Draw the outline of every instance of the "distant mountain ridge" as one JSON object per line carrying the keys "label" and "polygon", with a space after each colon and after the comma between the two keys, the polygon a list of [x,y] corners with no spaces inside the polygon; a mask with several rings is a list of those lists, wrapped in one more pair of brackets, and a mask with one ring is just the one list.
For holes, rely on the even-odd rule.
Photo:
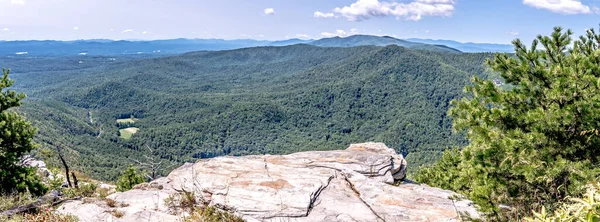
{"label": "distant mountain ridge", "polygon": [[426,50],[434,51],[449,52],[460,53],[461,51],[450,47],[430,44],[419,43],[398,39],[388,36],[355,35],[351,36],[345,37],[338,37],[326,38],[314,41],[308,44],[317,46],[326,47],[350,47],[367,45],[380,46],[396,45],[401,46],[406,48]]}
{"label": "distant mountain ridge", "polygon": [[180,54],[195,51],[215,51],[264,46],[284,46],[298,44],[306,44],[323,47],[334,47],[379,46],[396,45],[412,49],[455,53],[464,52],[512,52],[512,46],[501,44],[469,43],[464,43],[448,40],[410,39],[399,39],[388,36],[354,35],[346,37],[340,37],[324,38],[316,40],[292,39],[274,41],[247,39],[228,40],[220,39],[177,39],[145,41],[141,40],[115,40],[101,39],[66,41],[46,40],[0,41],[0,56],[50,56],[93,55],[107,56],[129,54],[162,55]]}
{"label": "distant mountain ridge", "polygon": [[268,45],[271,41],[250,40],[246,39],[236,40],[210,39],[178,39],[162,40],[142,41],[120,40],[84,40],[66,41],[44,40],[10,41],[0,41],[0,55],[14,55],[18,52],[27,52],[23,54],[30,56],[64,56],[77,55],[84,52],[88,55],[103,55],[142,54],[179,54],[194,51],[203,51],[207,50],[212,51],[233,49]]}
{"label": "distant mountain ridge", "polygon": [[306,40],[295,38],[291,39],[274,41],[268,44],[270,46],[284,46],[298,44],[306,44],[316,41],[312,39]]}
{"label": "distant mountain ridge", "polygon": [[481,43],[474,43],[470,42],[464,43],[451,40],[438,40],[428,39],[410,38],[404,40],[419,43],[429,44],[436,45],[443,45],[457,49],[463,52],[505,52],[509,53],[514,51],[514,46],[510,44],[503,44]]}
{"label": "distant mountain ridge", "polygon": [[409,48],[417,45],[421,45],[423,44],[416,43],[387,36],[383,36],[357,35],[345,37],[337,37],[325,38],[314,41],[309,44],[317,46],[336,47],[350,47],[355,46],[364,45],[385,46],[394,44],[400,46]]}

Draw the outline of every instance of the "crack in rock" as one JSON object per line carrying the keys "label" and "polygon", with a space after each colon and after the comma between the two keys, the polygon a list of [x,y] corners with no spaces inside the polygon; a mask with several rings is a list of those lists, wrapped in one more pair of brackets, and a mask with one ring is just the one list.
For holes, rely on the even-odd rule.
{"label": "crack in rock", "polygon": [[319,188],[315,191],[310,193],[310,198],[306,213],[302,215],[296,215],[276,216],[271,216],[263,217],[263,219],[282,218],[293,218],[308,217],[313,208],[316,202],[323,190],[324,190],[329,186],[331,182],[334,178],[334,176],[330,176],[327,181],[326,184],[319,186]]}
{"label": "crack in rock", "polygon": [[342,173],[342,177],[343,176],[345,181],[349,184],[350,187],[355,193],[358,197],[358,198],[373,214],[379,219],[384,222],[387,221],[382,217],[365,201],[360,197],[360,192],[356,189],[354,185],[349,179],[346,175],[347,174]]}
{"label": "crack in rock", "polygon": [[308,216],[312,210],[316,201],[323,190],[327,188],[332,180],[333,180],[334,176],[330,176],[328,179],[326,184],[319,187],[315,192],[311,193],[310,198],[309,204],[307,208],[306,216]]}

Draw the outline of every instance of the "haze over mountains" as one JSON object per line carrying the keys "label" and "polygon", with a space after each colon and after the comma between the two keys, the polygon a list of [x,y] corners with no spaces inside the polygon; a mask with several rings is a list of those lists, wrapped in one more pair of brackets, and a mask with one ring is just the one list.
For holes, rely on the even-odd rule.
{"label": "haze over mountains", "polygon": [[405,40],[408,41],[427,44],[443,45],[457,49],[463,52],[505,52],[509,53],[514,52],[514,46],[510,44],[501,44],[479,43],[473,43],[471,42],[465,43],[449,40],[438,40],[428,39],[410,38]]}
{"label": "haze over mountains", "polygon": [[411,39],[403,40],[387,36],[353,35],[354,36],[325,38],[317,40],[292,39],[276,41],[271,41],[247,39],[232,40],[214,39],[178,39],[143,41],[132,41],[122,40],[116,41],[103,39],[68,41],[39,40],[17,41],[0,41],[0,55],[5,56],[59,56],[82,55],[122,55],[133,54],[162,55],[177,54],[195,51],[213,51],[262,46],[283,46],[297,44],[307,44],[325,47],[347,47],[371,45],[376,46],[396,45],[411,48],[435,51],[456,52],[508,52],[513,49],[511,45],[475,43],[463,43],[446,40]]}

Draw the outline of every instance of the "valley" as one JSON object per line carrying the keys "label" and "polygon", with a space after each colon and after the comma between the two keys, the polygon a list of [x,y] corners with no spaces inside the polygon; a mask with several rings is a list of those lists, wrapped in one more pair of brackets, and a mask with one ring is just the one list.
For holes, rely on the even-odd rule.
{"label": "valley", "polygon": [[[48,57],[24,59],[6,58],[0,59],[0,64],[13,68],[14,88],[26,92],[29,97],[20,109],[38,128],[37,142],[44,147],[52,150],[61,145],[69,148],[73,154],[67,157],[86,173],[101,179],[114,180],[131,159],[140,156],[142,148],[147,145],[155,149],[152,155],[174,163],[225,155],[284,154],[301,151],[342,148],[357,141],[376,141],[385,143],[405,155],[413,165],[427,164],[437,159],[443,150],[466,143],[464,136],[451,132],[451,120],[446,115],[449,101],[462,95],[462,89],[474,75],[486,78],[498,78],[486,71],[483,63],[492,53],[463,53],[407,48],[396,46],[319,47],[301,44],[275,47],[269,46],[210,52],[193,52],[180,55],[152,58],[117,56],[115,61],[102,56],[87,57],[81,65],[78,57]],[[89,121],[89,113],[93,113],[93,121]],[[54,69],[43,70],[44,67],[58,67]]]}

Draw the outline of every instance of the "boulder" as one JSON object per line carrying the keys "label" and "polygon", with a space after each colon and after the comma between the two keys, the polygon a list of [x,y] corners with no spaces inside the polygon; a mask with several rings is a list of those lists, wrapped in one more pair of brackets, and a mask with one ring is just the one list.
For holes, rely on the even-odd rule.
{"label": "boulder", "polygon": [[21,158],[20,164],[26,167],[30,167],[38,169],[37,170],[38,174],[44,177],[51,177],[52,173],[48,170],[45,162],[40,160],[38,160],[29,155],[26,155]]}
{"label": "boulder", "polygon": [[[80,221],[139,221],[140,215],[154,215],[162,221],[174,221],[184,215],[184,212],[171,209],[165,203],[165,198],[185,192],[192,192],[198,200],[233,212],[248,221],[436,221],[460,221],[459,212],[467,212],[477,218],[477,211],[471,202],[466,200],[458,201],[450,199],[456,193],[413,183],[404,183],[397,186],[391,184],[405,178],[407,164],[404,158],[393,150],[381,143],[352,144],[345,150],[303,152],[286,155],[260,155],[236,157],[227,156],[200,160],[195,163],[188,163],[171,172],[167,177],[158,179],[148,184],[142,184],[127,192],[113,194],[107,197],[126,204],[118,209],[125,214],[120,218],[115,218],[105,213],[111,210],[104,207],[104,211],[89,207],[85,209],[99,214],[80,217]],[[62,213],[68,213],[78,216],[84,202],[76,201],[58,209]]]}

